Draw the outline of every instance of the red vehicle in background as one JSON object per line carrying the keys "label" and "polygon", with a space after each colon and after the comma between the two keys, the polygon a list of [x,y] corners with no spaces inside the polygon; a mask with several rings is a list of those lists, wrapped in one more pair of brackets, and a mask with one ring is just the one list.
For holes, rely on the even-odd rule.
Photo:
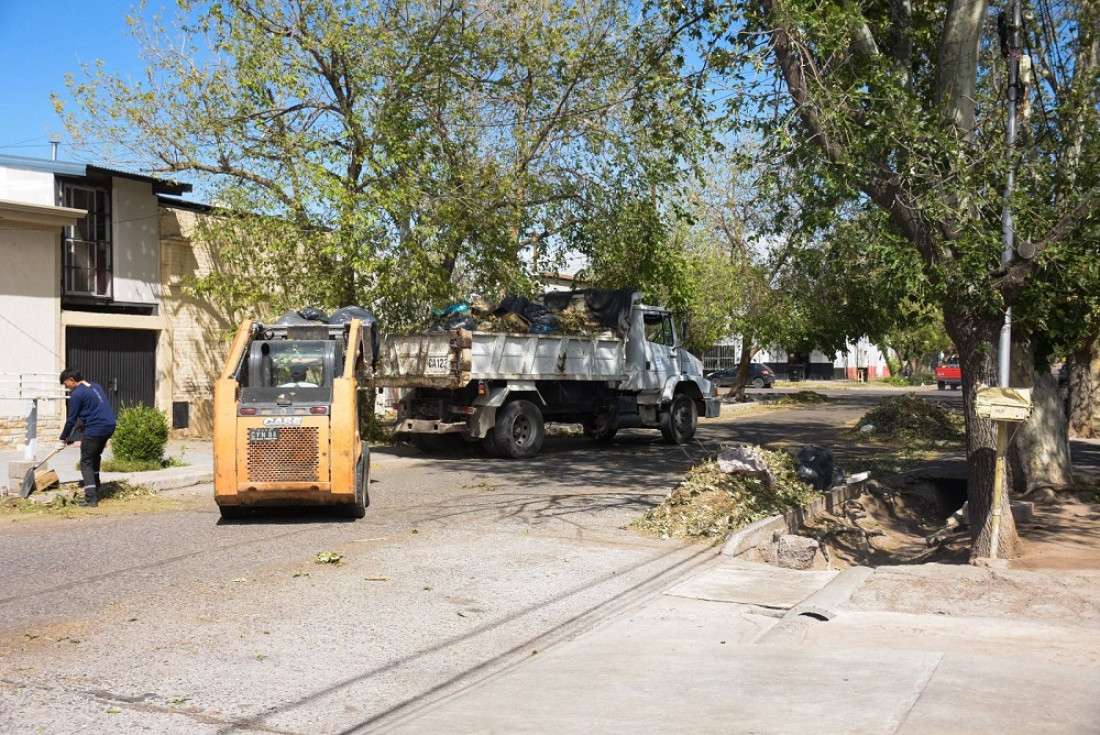
{"label": "red vehicle in background", "polygon": [[958,357],[952,357],[935,369],[935,377],[939,391],[945,390],[948,385],[954,390],[961,386],[961,370]]}

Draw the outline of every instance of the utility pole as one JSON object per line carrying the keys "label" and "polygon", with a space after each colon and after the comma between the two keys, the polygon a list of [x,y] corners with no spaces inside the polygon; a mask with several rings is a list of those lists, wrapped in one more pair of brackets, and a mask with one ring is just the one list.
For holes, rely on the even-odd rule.
{"label": "utility pole", "polygon": [[[1009,165],[1003,200],[1002,221],[1003,249],[1001,263],[1007,263],[1013,256],[1015,235],[1010,206],[1010,201],[1014,186],[1014,172],[1013,149],[1015,144],[1017,119],[1017,104],[1020,92],[1019,76],[1021,47],[1020,42],[1020,30],[1022,23],[1021,0],[1012,0],[1012,20],[1006,24],[1002,14],[1000,26],[1002,50],[1008,65],[1007,113],[1006,136]],[[1005,470],[1008,425],[1006,421],[997,420],[997,443],[991,525],[990,558],[998,558],[998,552],[1001,509],[1006,493],[1007,476]],[[1010,380],[1011,333],[1012,311],[1010,306],[1005,309],[1004,323],[999,334],[998,365],[998,387],[1008,389]]]}

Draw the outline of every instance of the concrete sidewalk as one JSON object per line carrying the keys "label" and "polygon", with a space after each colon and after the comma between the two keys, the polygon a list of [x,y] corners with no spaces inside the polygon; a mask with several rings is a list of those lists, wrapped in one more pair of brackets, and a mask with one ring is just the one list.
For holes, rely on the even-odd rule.
{"label": "concrete sidewalk", "polygon": [[[169,490],[213,481],[213,467],[212,444],[210,440],[192,439],[181,440],[171,439],[166,446],[165,455],[178,461],[182,465],[158,470],[133,473],[102,473],[101,478],[104,482],[123,481],[143,485],[157,491]],[[79,446],[72,445],[55,455],[42,469],[54,469],[62,483],[79,482],[81,478],[79,468]],[[8,495],[19,494],[21,478],[9,478],[9,468],[12,462],[24,461],[23,449],[0,452],[0,485],[7,484]],[[43,460],[57,444],[42,443],[36,452],[36,460]],[[109,443],[103,459],[111,457],[111,448]]]}
{"label": "concrete sidewalk", "polygon": [[[713,566],[599,627],[444,699],[374,728],[386,733],[804,733],[1097,733],[1100,727],[1100,572],[1061,572],[1054,575],[938,565],[915,568],[857,568],[840,572],[799,572],[723,558]],[[937,603],[927,612],[909,612],[882,601],[876,590],[891,588],[900,569],[907,590],[924,584],[931,595],[964,581],[980,584],[998,574],[1008,580],[991,584],[995,595],[1009,595],[1024,584],[1054,585],[1086,614],[1050,620],[1000,599],[988,617],[958,614]],[[807,597],[833,616],[828,622],[791,613]]]}

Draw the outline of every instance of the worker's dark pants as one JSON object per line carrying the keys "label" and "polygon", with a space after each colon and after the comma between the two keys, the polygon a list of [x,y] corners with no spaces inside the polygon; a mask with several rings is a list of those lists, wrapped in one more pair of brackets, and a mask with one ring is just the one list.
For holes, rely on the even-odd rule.
{"label": "worker's dark pants", "polygon": [[85,492],[90,487],[98,491],[100,483],[99,475],[101,463],[101,458],[107,442],[111,435],[101,436],[90,436],[84,435],[81,440],[81,458],[80,463],[83,482]]}

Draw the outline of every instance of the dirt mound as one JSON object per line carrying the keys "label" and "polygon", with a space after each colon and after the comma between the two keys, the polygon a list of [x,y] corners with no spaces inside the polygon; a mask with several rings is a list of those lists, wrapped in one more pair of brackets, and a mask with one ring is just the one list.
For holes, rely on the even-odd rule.
{"label": "dirt mound", "polygon": [[930,547],[926,539],[944,526],[944,519],[935,504],[919,496],[899,492],[872,481],[865,492],[845,503],[835,513],[822,513],[807,524],[800,534],[817,539],[827,560],[834,566],[919,564],[932,562],[965,563],[969,556],[970,537],[966,532],[955,533]]}

